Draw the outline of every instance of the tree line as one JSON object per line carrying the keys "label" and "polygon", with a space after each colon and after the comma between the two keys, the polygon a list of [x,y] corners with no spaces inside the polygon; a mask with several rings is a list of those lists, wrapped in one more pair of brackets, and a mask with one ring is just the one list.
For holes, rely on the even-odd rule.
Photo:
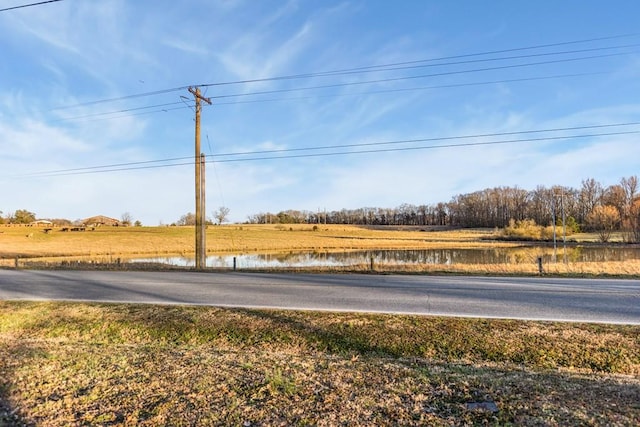
{"label": "tree line", "polygon": [[276,213],[261,213],[249,216],[248,222],[260,224],[272,223],[289,224],[293,223],[415,226],[448,226],[466,228],[503,228],[509,226],[510,221],[533,220],[536,224],[545,225],[564,223],[587,231],[600,230],[605,222],[609,230],[628,230],[634,241],[640,241],[640,205],[639,184],[637,176],[620,179],[618,184],[606,186],[592,178],[583,180],[579,188],[560,186],[539,186],[532,190],[526,190],[516,187],[496,187],[454,196],[449,202],[423,205],[403,204],[395,208],[380,208],[372,207],[336,210],[327,212],[317,211],[286,210]]}
{"label": "tree line", "polygon": [[25,209],[19,209],[14,212],[4,215],[2,211],[0,211],[0,224],[8,223],[9,224],[28,224],[36,220],[36,214]]}
{"label": "tree line", "polygon": [[[625,237],[629,241],[640,242],[640,205],[639,182],[636,175],[621,179],[617,184],[606,186],[592,178],[583,180],[579,188],[560,186],[539,186],[532,190],[526,190],[516,187],[496,187],[454,196],[450,201],[424,205],[403,204],[395,208],[370,207],[329,211],[286,210],[275,213],[262,213],[250,215],[247,222],[258,224],[343,224],[379,226],[442,226],[466,228],[506,228],[518,222],[529,221],[541,226],[562,225],[570,227],[572,231],[599,231],[601,240],[606,241],[612,231],[626,231]],[[22,209],[3,216],[0,210],[0,223],[26,224],[36,220],[35,213]],[[230,210],[223,206],[212,212],[213,219],[207,219],[208,224],[221,224],[227,220]],[[172,225],[194,225],[195,215],[189,212]],[[123,224],[132,225],[132,215],[127,212],[122,215]],[[51,220],[55,225],[64,225],[72,222],[64,219]],[[142,225],[138,220],[133,225]]]}

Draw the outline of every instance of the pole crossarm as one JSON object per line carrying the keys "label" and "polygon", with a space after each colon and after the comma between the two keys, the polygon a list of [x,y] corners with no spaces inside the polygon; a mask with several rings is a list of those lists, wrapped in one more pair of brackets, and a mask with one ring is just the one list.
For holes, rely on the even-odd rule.
{"label": "pole crossarm", "polygon": [[205,102],[210,105],[212,105],[212,102],[210,98],[203,97],[200,92],[199,87],[195,86],[197,87],[189,87],[188,90],[191,94],[193,94],[196,101],[201,100]]}

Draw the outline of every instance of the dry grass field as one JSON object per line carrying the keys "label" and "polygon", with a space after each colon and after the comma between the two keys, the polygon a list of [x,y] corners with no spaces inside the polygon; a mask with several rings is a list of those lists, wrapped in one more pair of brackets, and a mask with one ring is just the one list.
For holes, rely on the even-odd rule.
{"label": "dry grass field", "polygon": [[[224,225],[207,228],[207,250],[209,254],[236,254],[308,251],[340,251],[402,249],[481,249],[520,248],[513,251],[513,261],[497,264],[401,264],[385,263],[374,266],[377,272],[495,274],[539,274],[536,258],[545,255],[544,272],[548,274],[589,276],[595,275],[640,276],[640,260],[599,262],[548,262],[552,249],[547,245],[489,240],[496,233],[492,230],[447,230],[441,231],[418,227],[376,228],[342,225]],[[65,261],[77,261],[112,265],[115,261],[147,256],[193,256],[194,232],[193,227],[128,227],[124,228],[104,227],[82,232],[64,232],[56,228],[46,234],[42,228],[0,226],[0,267],[14,267],[18,258],[20,266],[42,267],[46,263],[55,265]],[[369,263],[345,267],[327,267],[322,270],[341,271],[370,271]],[[593,245],[598,238],[590,233],[570,236],[579,243]]]}
{"label": "dry grass field", "polygon": [[[480,240],[493,232],[485,230],[424,231],[417,229],[375,229],[353,226],[327,225],[314,226],[308,225],[225,225],[207,227],[207,252],[212,253],[237,252],[258,252],[292,250],[367,249],[416,249],[434,247],[475,247],[489,244]],[[9,258],[16,257],[103,256],[117,256],[194,253],[194,227],[101,227],[93,231],[75,232],[62,232],[58,227],[47,233],[37,227],[0,227],[0,257]],[[500,246],[514,246],[513,243],[501,242]]]}
{"label": "dry grass field", "polygon": [[632,426],[640,425],[640,327],[385,315],[313,313],[195,307],[60,303],[0,302],[0,425],[205,426],[407,425]]}

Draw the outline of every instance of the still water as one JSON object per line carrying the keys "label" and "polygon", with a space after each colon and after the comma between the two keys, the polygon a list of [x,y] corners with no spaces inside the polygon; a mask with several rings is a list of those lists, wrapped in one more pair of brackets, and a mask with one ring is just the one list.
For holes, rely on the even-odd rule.
{"label": "still water", "polygon": [[[208,256],[206,262],[207,267],[216,268],[233,268],[235,259],[237,269],[287,268],[306,267],[332,267],[366,265],[372,261],[377,265],[389,264],[402,265],[434,264],[439,265],[466,264],[534,264],[540,256],[546,262],[554,260],[554,252],[552,248],[501,248],[497,249],[439,249],[417,250],[378,250],[347,252],[294,252],[271,254],[248,254]],[[558,262],[601,262],[635,260],[640,259],[640,248],[583,248],[556,249],[555,258]],[[159,263],[178,266],[195,266],[194,257],[175,256],[132,259],[129,262]]]}

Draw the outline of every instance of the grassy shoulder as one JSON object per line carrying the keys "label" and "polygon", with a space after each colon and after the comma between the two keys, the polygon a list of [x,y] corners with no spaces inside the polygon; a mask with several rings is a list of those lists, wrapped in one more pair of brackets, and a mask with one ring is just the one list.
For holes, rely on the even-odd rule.
{"label": "grassy shoulder", "polygon": [[0,425],[21,422],[41,425],[410,425],[512,424],[519,425],[637,425],[640,421],[640,326],[627,326],[360,314],[296,312],[191,307],[62,303],[0,302],[0,399],[6,403],[5,416],[0,407]]}

